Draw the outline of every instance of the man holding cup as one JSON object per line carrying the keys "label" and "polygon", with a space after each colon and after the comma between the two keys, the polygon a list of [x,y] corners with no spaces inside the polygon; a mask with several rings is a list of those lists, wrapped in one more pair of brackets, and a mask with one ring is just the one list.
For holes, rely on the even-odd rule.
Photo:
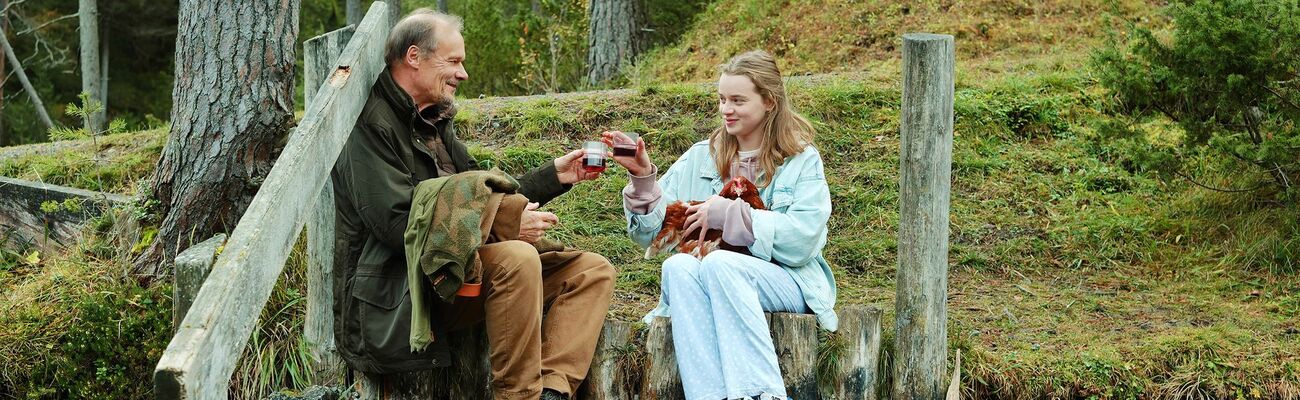
{"label": "man holding cup", "polygon": [[[463,64],[467,56],[459,18],[421,8],[397,23],[387,41],[386,69],[379,76],[332,173],[336,206],[335,275],[335,331],[339,352],[353,369],[382,374],[423,370],[448,364],[447,341],[436,338],[424,351],[413,352],[408,342],[411,322],[410,286],[426,282],[408,282],[403,235],[406,230],[415,186],[422,181],[477,169],[477,164],[455,135],[453,98],[458,85],[469,78]],[[540,205],[568,191],[572,184],[597,178],[601,173],[583,168],[584,151],[579,148],[517,178],[524,199],[498,205],[492,232],[504,232],[497,242],[481,245],[476,253],[483,266],[481,293],[474,297],[457,297],[453,303],[435,299],[431,317],[441,333],[486,323],[495,399],[569,399],[586,375],[610,302],[616,272],[607,260],[598,254],[574,251],[540,253],[535,245],[559,219],[553,214],[536,210]]]}

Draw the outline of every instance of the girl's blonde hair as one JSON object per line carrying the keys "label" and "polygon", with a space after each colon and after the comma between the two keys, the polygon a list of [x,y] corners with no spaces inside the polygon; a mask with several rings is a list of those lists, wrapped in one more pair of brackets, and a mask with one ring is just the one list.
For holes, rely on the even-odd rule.
{"label": "girl's blonde hair", "polygon": [[[747,77],[753,82],[760,97],[768,104],[772,104],[774,108],[766,113],[762,128],[764,139],[761,145],[758,160],[760,169],[755,184],[759,187],[765,187],[770,184],[777,168],[789,157],[802,152],[805,147],[813,144],[814,128],[808,120],[796,112],[788,100],[780,72],[773,57],[765,51],[755,50],[733,57],[719,69],[722,74]],[[726,133],[725,126],[719,126],[710,136],[710,147],[718,170],[724,181],[730,178],[731,165],[738,161],[739,144],[735,137]]]}

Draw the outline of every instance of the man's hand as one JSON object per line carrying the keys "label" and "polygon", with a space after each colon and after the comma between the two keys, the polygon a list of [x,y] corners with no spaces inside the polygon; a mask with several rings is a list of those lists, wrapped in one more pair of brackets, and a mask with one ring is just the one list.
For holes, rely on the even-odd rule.
{"label": "man's hand", "polygon": [[554,160],[558,181],[563,184],[572,184],[583,181],[596,179],[600,176],[600,172],[587,172],[583,167],[584,150],[580,149],[571,152]]}
{"label": "man's hand", "polygon": [[546,230],[550,229],[554,224],[558,223],[558,217],[552,213],[546,212],[534,211],[539,207],[539,203],[535,203],[529,202],[522,214],[519,235],[519,240],[529,243],[535,243],[543,237]]}

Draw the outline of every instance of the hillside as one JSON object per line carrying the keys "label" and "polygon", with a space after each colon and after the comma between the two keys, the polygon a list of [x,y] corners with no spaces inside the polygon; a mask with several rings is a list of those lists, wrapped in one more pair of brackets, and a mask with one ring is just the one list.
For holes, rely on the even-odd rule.
{"label": "hillside", "polygon": [[[973,398],[1300,398],[1300,208],[1244,194],[1227,194],[1132,169],[1126,161],[1132,155],[1095,134],[1099,125],[1114,122],[1099,110],[1106,94],[1084,68],[1088,48],[1103,39],[1104,2],[928,1],[909,6],[876,2],[853,8],[849,0],[793,1],[776,7],[758,0],[711,6],[677,45],[656,51],[643,65],[638,87],[616,91],[462,101],[457,124],[482,164],[520,173],[610,128],[641,131],[661,167],[716,126],[714,93],[709,85],[660,83],[713,80],[713,65],[738,50],[764,46],[781,54],[787,74],[835,72],[788,81],[794,104],[814,121],[834,204],[830,241],[825,251],[839,281],[839,304],[877,304],[885,310],[886,350],[892,341],[898,186],[898,33],[917,30],[956,33],[958,53],[949,290],[950,344],[963,352],[963,389]],[[80,251],[34,260],[0,251],[0,398],[36,393],[41,385],[101,379],[144,392],[151,364],[143,366],[168,339],[157,321],[171,321],[167,286],[144,289],[118,277],[130,250],[110,249],[112,221],[101,221]],[[546,206],[562,220],[551,236],[607,256],[620,270],[611,318],[634,320],[650,309],[658,294],[658,260],[645,260],[624,232],[618,191],[628,182],[619,169]],[[157,158],[164,130],[109,136],[94,155],[84,143],[56,153],[0,158],[0,175],[129,194]],[[301,261],[294,257],[273,295],[236,381],[249,392],[305,384],[294,369],[305,289]],[[75,348],[91,334],[73,334],[75,324],[118,322],[118,330],[94,331],[109,337],[138,337],[134,345],[94,354]],[[1201,155],[1197,180],[1224,185],[1237,163]],[[1154,3],[1120,1],[1125,18],[1161,23]],[[1153,123],[1135,127],[1153,135],[1177,135],[1176,126]],[[102,374],[77,370],[79,365],[116,365]],[[792,45],[776,50],[782,36]]]}

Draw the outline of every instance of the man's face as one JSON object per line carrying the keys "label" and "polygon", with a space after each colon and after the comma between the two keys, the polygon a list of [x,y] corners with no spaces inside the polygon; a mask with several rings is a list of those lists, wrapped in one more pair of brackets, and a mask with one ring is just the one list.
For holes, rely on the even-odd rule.
{"label": "man's face", "polygon": [[432,104],[441,103],[449,103],[453,100],[457,88],[460,83],[468,79],[468,75],[463,64],[465,57],[464,39],[459,32],[452,32],[442,37],[437,46],[437,50],[420,61],[420,67],[417,73],[420,96],[424,98],[425,102]]}

